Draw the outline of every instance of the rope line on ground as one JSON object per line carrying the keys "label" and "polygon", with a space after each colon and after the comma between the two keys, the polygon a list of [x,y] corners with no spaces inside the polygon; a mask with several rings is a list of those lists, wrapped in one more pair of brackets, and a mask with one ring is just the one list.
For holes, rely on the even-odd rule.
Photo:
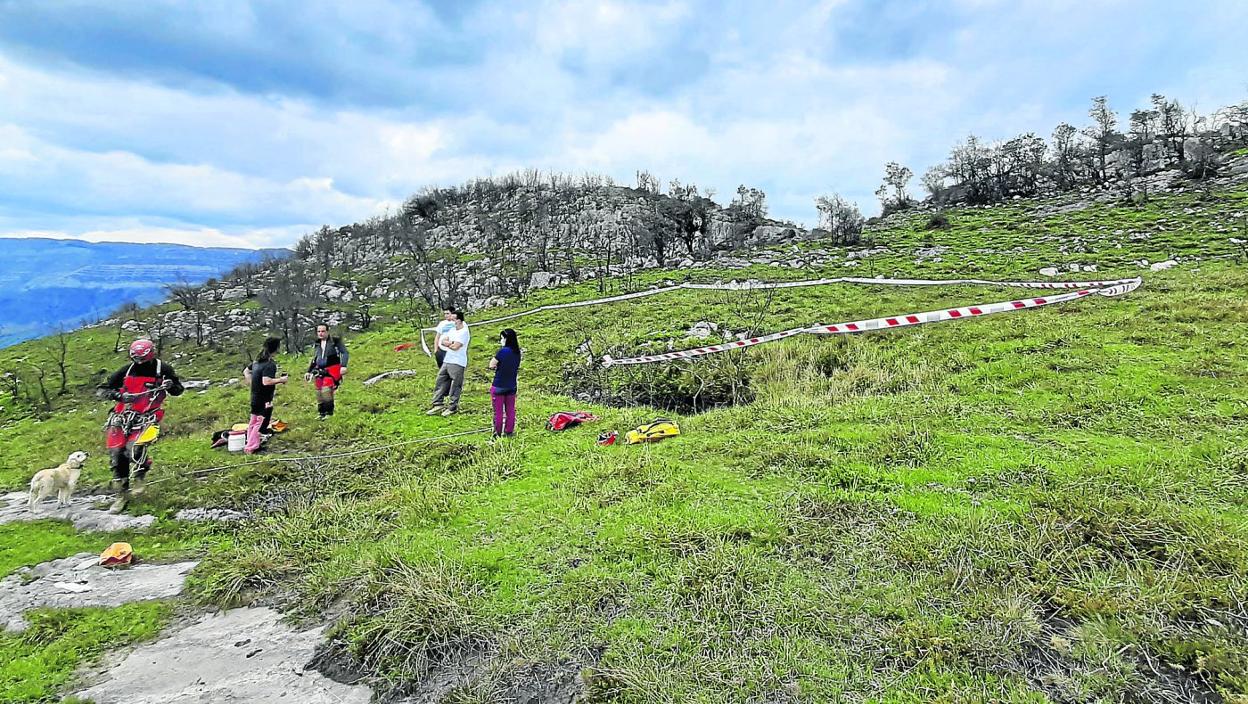
{"label": "rope line on ground", "polygon": [[[201,469],[192,470],[176,476],[200,476],[224,470],[269,463],[294,462],[341,458],[386,450],[408,445],[431,442],[487,432],[491,432],[492,428],[481,428],[472,430],[430,437],[423,437],[379,446],[340,452],[292,457],[285,457],[277,456]],[[175,478],[168,476],[147,483],[148,486]]]}
{"label": "rope line on ground", "polygon": [[[475,322],[474,325],[484,326],[512,320],[547,311],[583,307],[638,299],[684,289],[691,290],[712,290],[743,291],[796,288],[840,284],[899,286],[930,286],[975,285],[1041,289],[1078,289],[1111,287],[1140,281],[1139,278],[1098,281],[1058,282],[1028,282],[996,281],[976,279],[949,279],[945,280],[838,277],[802,281],[784,282],[733,281],[726,284],[714,284],[684,283],[621,295],[559,304],[551,304],[496,318]],[[423,333],[437,331],[436,327],[420,328],[419,336],[422,349],[427,356],[433,356]]]}
{"label": "rope line on ground", "polygon": [[801,334],[851,334],[984,316],[1069,302],[1095,294],[1108,297],[1124,295],[1133,291],[1142,284],[1142,278],[1104,282],[1090,282],[1104,285],[1057,295],[974,305],[933,311],[900,314],[850,322],[800,327],[742,340],[671,352],[620,359],[604,356],[602,362],[604,367],[645,364],[691,358],[768,343]]}

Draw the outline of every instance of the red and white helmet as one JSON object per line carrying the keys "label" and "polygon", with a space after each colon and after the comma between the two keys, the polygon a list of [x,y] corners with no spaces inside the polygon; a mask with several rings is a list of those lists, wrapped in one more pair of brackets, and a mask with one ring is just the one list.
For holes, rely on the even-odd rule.
{"label": "red and white helmet", "polygon": [[136,363],[148,361],[154,358],[156,353],[153,343],[149,340],[144,339],[140,339],[133,342],[129,348],[129,356]]}

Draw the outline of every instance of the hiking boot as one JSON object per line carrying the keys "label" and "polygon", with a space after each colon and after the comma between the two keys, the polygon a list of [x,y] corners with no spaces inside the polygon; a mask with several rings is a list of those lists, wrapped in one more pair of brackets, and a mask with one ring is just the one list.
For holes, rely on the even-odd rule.
{"label": "hiking boot", "polygon": [[447,408],[441,412],[441,415],[445,417],[450,416],[456,413],[458,411],[455,409]]}
{"label": "hiking boot", "polygon": [[121,493],[110,506],[107,513],[114,514],[119,514],[124,510],[128,502],[129,498],[126,493]]}
{"label": "hiking boot", "polygon": [[115,478],[110,481],[109,487],[110,491],[114,493],[118,493],[124,491],[124,483],[122,479]]}
{"label": "hiking boot", "polygon": [[512,432],[505,432],[503,433],[503,437],[510,438],[514,437],[515,435],[514,431]]}
{"label": "hiking boot", "polygon": [[435,415],[442,412],[444,416],[446,413],[442,411],[442,406],[434,406],[427,410],[425,415]]}
{"label": "hiking boot", "polygon": [[136,475],[132,478],[130,492],[131,496],[137,496],[142,494],[145,489],[145,477]]}

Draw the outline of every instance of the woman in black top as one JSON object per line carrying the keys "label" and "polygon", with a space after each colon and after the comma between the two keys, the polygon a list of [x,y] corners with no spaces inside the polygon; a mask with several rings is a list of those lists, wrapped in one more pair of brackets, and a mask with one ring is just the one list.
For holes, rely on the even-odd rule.
{"label": "woman in black top", "polygon": [[280,339],[271,337],[266,339],[259,356],[244,372],[244,378],[249,382],[251,390],[250,407],[250,417],[244,451],[248,454],[255,453],[260,447],[263,435],[267,434],[273,411],[273,402],[276,385],[287,383],[288,379],[286,375],[278,376],[277,363],[271,358],[280,345]]}

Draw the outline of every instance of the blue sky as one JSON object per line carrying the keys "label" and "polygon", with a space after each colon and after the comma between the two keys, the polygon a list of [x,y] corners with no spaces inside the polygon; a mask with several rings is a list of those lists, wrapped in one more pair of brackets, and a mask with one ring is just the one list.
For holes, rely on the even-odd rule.
{"label": "blue sky", "polygon": [[388,2],[118,0],[43,2],[0,0],[0,234],[255,247],[285,245],[322,224],[345,224],[383,212],[425,185],[448,185],[523,168],[604,173],[629,184],[638,169],[716,189],[722,202],[742,183],[765,190],[772,216],[813,224],[815,196],[839,191],[870,213],[878,211],[873,195],[887,161],[901,161],[920,174],[970,132],[991,141],[1031,130],[1046,137],[1060,120],[1082,126],[1091,97],[1106,94],[1123,119],[1158,91],[1203,111],[1248,99],[1248,45],[1239,36],[1248,24],[1248,3],[1236,0],[1185,3],[952,0],[924,2],[653,1],[575,2],[555,0]]}

